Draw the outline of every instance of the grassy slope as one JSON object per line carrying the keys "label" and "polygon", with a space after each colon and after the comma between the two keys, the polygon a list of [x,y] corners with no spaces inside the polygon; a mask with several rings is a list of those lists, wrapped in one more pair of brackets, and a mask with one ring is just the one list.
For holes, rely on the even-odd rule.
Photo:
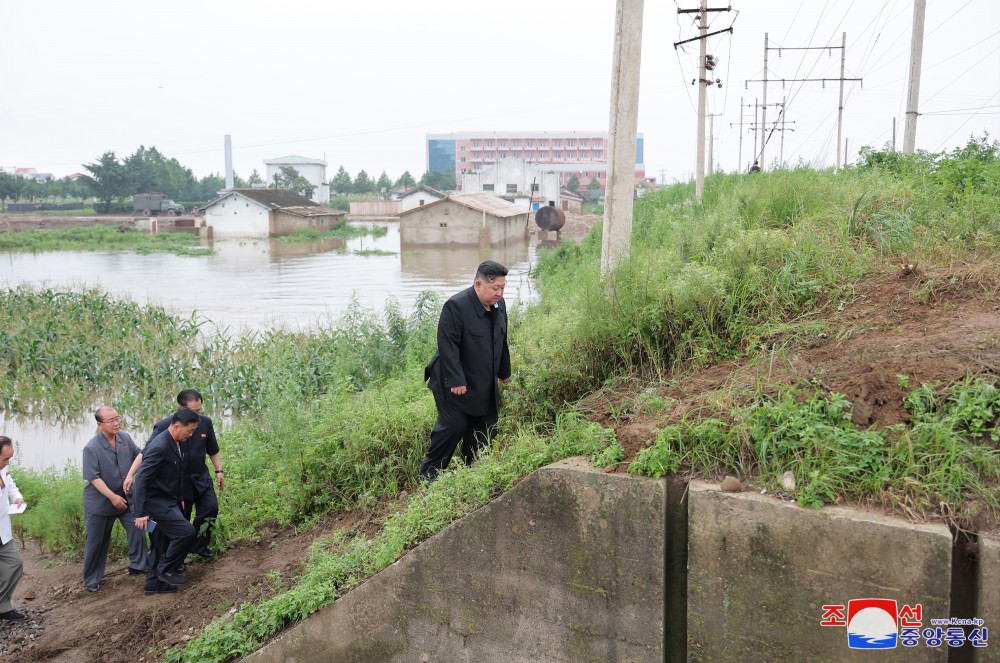
{"label": "grassy slope", "polygon": [[[516,360],[501,432],[492,454],[472,468],[459,468],[428,489],[419,489],[373,540],[335,541],[316,547],[304,573],[289,591],[264,603],[243,605],[234,617],[213,624],[181,650],[168,653],[168,660],[220,661],[250,652],[288,621],[304,617],[455,519],[506,489],[521,475],[566,455],[586,452],[602,462],[616,462],[619,452],[603,430],[571,414],[573,402],[610,380],[629,375],[665,379],[676,365],[707,365],[745,355],[776,331],[794,326],[817,305],[841,299],[855,280],[905,256],[927,263],[996,249],[1000,229],[996,148],[939,160],[882,161],[886,167],[844,171],[840,176],[803,169],[747,177],[719,175],[708,180],[704,207],[693,204],[687,187],[676,187],[645,198],[636,206],[634,254],[608,287],[598,277],[599,231],[579,245],[568,244],[545,256],[539,268],[543,296],[540,303],[512,320],[512,353]],[[419,380],[419,368],[432,349],[426,326],[400,327],[387,315],[381,326],[345,323],[363,350],[355,357],[349,344],[336,348],[333,363],[346,362],[352,371],[329,370],[308,398],[272,390],[259,418],[247,419],[223,437],[233,490],[225,493],[218,542],[251,535],[263,522],[299,523],[326,509],[368,505],[416,484],[416,468],[434,415],[432,402]],[[747,416],[779,416],[845,430],[837,401],[780,398],[767,407],[758,407]],[[654,473],[697,462],[695,455],[679,459],[668,435],[636,469]],[[286,494],[264,496],[255,482],[265,468],[281,468]],[[711,451],[727,445],[715,436],[681,434],[702,452],[705,466],[720,460]],[[985,453],[962,467],[985,484],[996,471],[996,456]],[[357,385],[358,369],[393,353],[407,357]],[[947,395],[926,408],[936,427],[942,422]],[[834,455],[814,461],[824,470],[850,458]],[[796,445],[773,437],[750,451]],[[947,460],[928,453],[930,476]],[[818,504],[829,498],[819,485],[811,492]],[[863,471],[857,489],[873,489]],[[296,377],[287,370],[272,383]],[[953,419],[963,436],[970,426]],[[295,462],[276,463],[289,455]]]}

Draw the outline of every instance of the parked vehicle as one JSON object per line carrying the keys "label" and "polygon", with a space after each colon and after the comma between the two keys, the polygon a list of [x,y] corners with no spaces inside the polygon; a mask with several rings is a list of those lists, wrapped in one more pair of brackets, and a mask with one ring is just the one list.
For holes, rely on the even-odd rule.
{"label": "parked vehicle", "polygon": [[133,211],[139,213],[144,216],[155,216],[161,213],[165,213],[169,216],[173,216],[184,213],[184,207],[168,198],[163,193],[145,193],[135,194],[133,198]]}

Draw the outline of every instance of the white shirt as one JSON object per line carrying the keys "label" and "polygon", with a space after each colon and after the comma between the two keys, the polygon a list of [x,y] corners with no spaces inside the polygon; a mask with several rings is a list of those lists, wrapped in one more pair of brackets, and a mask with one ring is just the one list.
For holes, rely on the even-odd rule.
{"label": "white shirt", "polygon": [[0,470],[0,478],[3,482],[3,487],[0,491],[0,544],[6,545],[13,537],[9,511],[10,506],[16,499],[23,498],[12,477],[8,466]]}

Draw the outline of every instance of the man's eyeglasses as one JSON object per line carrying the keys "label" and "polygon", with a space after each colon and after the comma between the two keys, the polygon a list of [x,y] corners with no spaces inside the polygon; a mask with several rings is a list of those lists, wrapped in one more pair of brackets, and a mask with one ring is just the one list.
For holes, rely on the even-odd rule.
{"label": "man's eyeglasses", "polygon": [[115,417],[113,418],[106,419],[100,422],[101,423],[107,423],[109,424],[118,423],[122,422],[120,417]]}

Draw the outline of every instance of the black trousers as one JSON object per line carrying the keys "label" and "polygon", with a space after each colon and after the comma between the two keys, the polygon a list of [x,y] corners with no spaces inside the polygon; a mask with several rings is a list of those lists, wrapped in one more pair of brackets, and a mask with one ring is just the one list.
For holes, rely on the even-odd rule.
{"label": "black trousers", "polygon": [[420,468],[421,475],[427,481],[433,481],[439,472],[447,468],[459,442],[462,441],[462,455],[466,465],[471,465],[476,458],[480,449],[494,438],[498,419],[498,412],[492,399],[488,412],[481,416],[471,416],[464,413],[454,405],[453,401],[434,394],[438,417],[431,434],[430,446]]}
{"label": "black trousers", "polygon": [[210,532],[199,535],[198,533],[207,519],[217,517],[219,512],[219,505],[217,496],[210,482],[208,490],[203,491],[193,500],[185,500],[182,512],[185,519],[190,519],[193,508],[196,515],[192,524],[197,535],[189,551],[195,554],[205,554],[209,552]]}
{"label": "black trousers", "polygon": [[157,524],[150,537],[151,550],[148,562],[145,589],[150,590],[165,589],[166,585],[157,579],[158,574],[176,572],[187,554],[196,535],[196,531],[191,523],[183,516],[179,504],[163,512],[151,512],[150,516]]}

